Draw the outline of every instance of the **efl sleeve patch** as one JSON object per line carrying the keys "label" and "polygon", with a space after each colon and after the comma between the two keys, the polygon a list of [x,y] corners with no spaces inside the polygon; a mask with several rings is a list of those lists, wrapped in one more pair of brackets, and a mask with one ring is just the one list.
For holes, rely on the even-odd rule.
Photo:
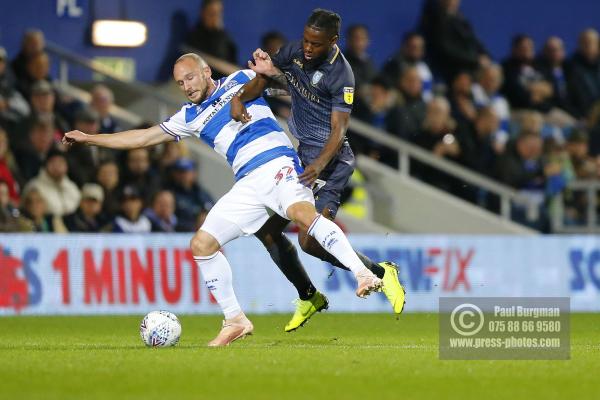
{"label": "efl sleeve patch", "polygon": [[344,102],[349,105],[353,104],[354,90],[354,88],[352,87],[344,87],[343,90],[343,94]]}

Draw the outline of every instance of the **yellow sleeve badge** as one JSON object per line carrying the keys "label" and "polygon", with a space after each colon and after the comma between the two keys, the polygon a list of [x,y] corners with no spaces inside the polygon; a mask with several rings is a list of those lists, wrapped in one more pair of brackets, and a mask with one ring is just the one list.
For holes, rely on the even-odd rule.
{"label": "yellow sleeve badge", "polygon": [[345,103],[350,105],[353,104],[354,90],[354,88],[352,87],[343,87],[343,95],[344,101]]}

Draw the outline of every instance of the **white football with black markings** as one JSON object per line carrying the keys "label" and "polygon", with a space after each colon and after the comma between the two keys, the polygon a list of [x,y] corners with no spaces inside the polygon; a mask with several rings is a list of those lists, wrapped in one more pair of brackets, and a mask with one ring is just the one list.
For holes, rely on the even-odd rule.
{"label": "white football with black markings", "polygon": [[173,313],[166,311],[152,311],[144,317],[140,325],[140,335],[145,345],[149,347],[168,347],[176,345],[179,341],[182,330],[181,325],[178,319]]}

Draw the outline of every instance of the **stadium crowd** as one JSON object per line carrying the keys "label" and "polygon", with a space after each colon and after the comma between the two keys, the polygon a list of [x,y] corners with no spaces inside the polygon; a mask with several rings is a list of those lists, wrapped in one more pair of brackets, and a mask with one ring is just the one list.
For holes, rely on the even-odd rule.
{"label": "stadium crowd", "polygon": [[64,133],[74,128],[89,133],[112,133],[120,130],[119,123],[109,113],[114,97],[112,91],[103,84],[96,84],[91,91],[91,100],[89,105],[67,97],[55,88],[49,75],[49,56],[44,50],[45,42],[43,33],[34,29],[25,34],[20,52],[10,64],[5,50],[0,47],[0,231],[71,232],[154,232],[196,231],[213,203],[213,199],[197,182],[197,169],[194,161],[190,159],[184,144],[174,142],[157,149],[138,149],[122,152],[83,146],[74,146],[67,151],[60,142]]}
{"label": "stadium crowd", "polygon": [[[343,52],[355,73],[356,93],[353,116],[396,136],[512,187],[540,206],[533,216],[526,208],[514,207],[514,219],[545,232],[549,231],[549,216],[557,206],[557,194],[564,194],[565,224],[583,224],[586,200],[582,193],[568,191],[567,184],[575,179],[597,179],[600,174],[600,36],[595,29],[582,30],[571,54],[560,37],[549,36],[537,53],[533,38],[523,33],[511,39],[511,52],[502,61],[493,59],[467,19],[459,12],[460,0],[426,0],[418,26],[401,37],[399,49],[379,68],[369,56],[369,28],[363,24],[349,26],[345,31]],[[59,142],[63,133],[71,129],[102,133],[116,132],[120,126],[108,111],[114,100],[110,88],[99,83],[91,90],[92,101],[88,106],[60,94],[53,86],[42,32],[33,29],[24,35],[21,51],[10,62],[4,49],[0,48],[0,231],[168,232],[196,230],[213,201],[204,189],[197,184],[196,165],[188,158],[184,144],[172,144],[154,150],[138,149],[123,153],[78,146],[66,152]],[[196,25],[189,33],[186,44],[232,63],[238,63],[237,45],[223,25],[223,3],[219,0],[203,0]],[[414,162],[411,172],[426,182],[489,209],[498,209],[498,201],[487,193],[463,184],[445,173]],[[397,168],[396,152],[349,132],[354,150]],[[273,55],[287,39],[278,31],[268,31],[264,36],[260,46]],[[269,99],[273,109],[284,117],[290,112],[285,102]]]}

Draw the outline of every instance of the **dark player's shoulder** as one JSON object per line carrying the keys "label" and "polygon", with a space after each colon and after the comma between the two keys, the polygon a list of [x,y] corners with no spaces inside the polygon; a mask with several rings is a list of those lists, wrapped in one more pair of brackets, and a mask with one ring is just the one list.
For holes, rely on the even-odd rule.
{"label": "dark player's shoulder", "polygon": [[351,66],[342,52],[341,53],[341,50],[337,61],[334,63],[339,70],[340,73],[350,74],[354,78],[354,74]]}
{"label": "dark player's shoulder", "polygon": [[338,50],[337,54],[334,54],[334,57],[329,61],[331,65],[329,73],[330,81],[330,85],[338,84],[338,85],[350,87],[354,87],[354,74],[352,69],[349,63],[346,59],[342,52]]}

